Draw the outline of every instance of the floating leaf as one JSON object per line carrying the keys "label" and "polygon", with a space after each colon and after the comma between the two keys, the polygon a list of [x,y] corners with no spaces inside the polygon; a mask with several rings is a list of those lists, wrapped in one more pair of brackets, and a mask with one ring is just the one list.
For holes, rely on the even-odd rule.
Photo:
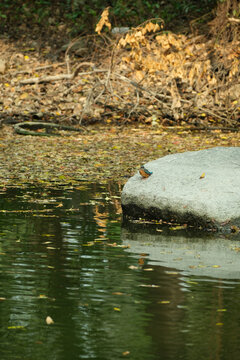
{"label": "floating leaf", "polygon": [[25,327],[23,326],[9,326],[8,329],[18,329],[25,330]]}
{"label": "floating leaf", "polygon": [[54,323],[53,319],[49,316],[47,316],[46,319],[46,324],[49,325],[55,324]]}
{"label": "floating leaf", "polygon": [[166,274],[173,275],[177,275],[180,273],[173,271],[166,271]]}
{"label": "floating leaf", "polygon": [[124,293],[120,292],[114,292],[111,294],[116,295],[124,295]]}
{"label": "floating leaf", "polygon": [[170,230],[175,230],[173,231],[179,230],[186,229],[187,225],[185,224],[183,225],[179,225],[174,227],[170,227]]}
{"label": "floating leaf", "polygon": [[139,268],[139,267],[132,265],[131,266],[130,264],[129,269],[134,270],[140,269]]}

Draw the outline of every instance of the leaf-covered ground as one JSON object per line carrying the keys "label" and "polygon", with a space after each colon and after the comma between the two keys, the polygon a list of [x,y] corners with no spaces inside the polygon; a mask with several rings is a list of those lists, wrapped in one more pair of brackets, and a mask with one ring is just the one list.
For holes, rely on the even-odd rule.
{"label": "leaf-covered ground", "polygon": [[61,184],[76,184],[83,180],[103,183],[111,180],[124,182],[137,171],[140,165],[152,160],[168,154],[193,150],[197,150],[217,146],[240,146],[240,133],[223,133],[219,131],[209,132],[187,132],[180,128],[168,129],[159,127],[155,128],[146,125],[130,126],[124,126],[120,127],[110,126],[87,127],[85,132],[68,136],[63,132],[61,137],[45,137],[16,135],[13,131],[11,126],[4,126],[0,131],[0,162],[1,166],[0,179],[0,187],[15,186],[22,186],[29,184],[49,186]]}
{"label": "leaf-covered ground", "polygon": [[[215,91],[209,92],[208,85],[212,82],[208,75],[214,71],[208,58],[209,52],[205,50],[205,40],[166,33],[162,30],[153,36],[146,37],[145,32],[151,33],[153,24],[147,23],[145,27],[137,28],[119,40],[120,48],[115,45],[119,42],[113,35],[80,37],[74,41],[62,44],[57,35],[51,39],[54,46],[49,46],[47,41],[40,42],[36,39],[23,38],[13,41],[7,35],[0,38],[0,46],[2,50],[0,58],[0,127],[0,184],[3,188],[9,186],[23,186],[27,184],[44,185],[75,184],[83,180],[94,182],[119,181],[123,183],[136,172],[141,164],[168,154],[193,150],[198,150],[215,146],[240,146],[239,123],[239,84],[234,82],[239,74],[239,42],[231,44],[231,52],[222,47],[227,54],[229,74],[232,76],[234,97],[228,94],[228,101],[221,111]],[[82,133],[63,133],[60,137],[24,136],[14,133],[10,122],[33,121],[33,120],[78,126],[83,129]],[[189,86],[182,87],[175,80],[176,76],[183,79],[185,86],[189,80]],[[237,131],[225,133],[217,129],[223,127]],[[206,95],[205,89],[215,99],[213,105]],[[226,119],[222,116],[229,105],[230,114]],[[186,106],[192,98],[193,111]],[[201,71],[198,61],[208,66]],[[201,132],[201,128],[213,130]],[[199,88],[195,86],[199,78]],[[191,132],[189,128],[199,129]],[[212,107],[217,104],[217,109]]]}

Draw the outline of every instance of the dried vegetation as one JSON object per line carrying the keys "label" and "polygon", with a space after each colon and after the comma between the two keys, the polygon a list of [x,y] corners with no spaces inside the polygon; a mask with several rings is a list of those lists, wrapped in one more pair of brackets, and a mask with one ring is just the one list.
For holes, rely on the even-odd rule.
{"label": "dried vegetation", "polygon": [[[106,26],[110,31],[109,8],[105,9],[96,28],[97,35],[78,38],[69,43],[65,50],[64,62],[58,63],[48,60],[41,61],[37,54],[26,48],[18,53],[13,53],[7,64],[8,68],[3,68],[0,89],[2,97],[2,111],[9,114],[18,113],[31,116],[37,114],[38,119],[45,113],[51,114],[47,120],[57,122],[65,121],[71,124],[80,124],[103,120],[110,122],[114,120],[123,123],[135,120],[146,123],[166,125],[180,125],[200,129],[212,127],[238,129],[240,113],[240,86],[239,82],[240,62],[240,22],[238,17],[228,17],[228,13],[234,14],[234,6],[238,9],[237,0],[227,1],[220,5],[215,18],[210,24],[212,36],[197,35],[197,27],[194,28],[195,33],[188,36],[165,31],[163,21],[159,19],[150,20],[139,26],[131,29],[125,34],[112,35],[102,31]],[[52,52],[47,46],[43,51],[45,55]],[[74,51],[79,53],[81,61],[73,55]],[[231,4],[233,8],[225,9]]]}

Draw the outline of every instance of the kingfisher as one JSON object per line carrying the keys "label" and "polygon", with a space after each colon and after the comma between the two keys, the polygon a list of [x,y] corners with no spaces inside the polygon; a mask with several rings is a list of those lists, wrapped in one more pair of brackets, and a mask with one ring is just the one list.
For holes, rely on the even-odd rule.
{"label": "kingfisher", "polygon": [[151,175],[152,175],[153,172],[152,172],[148,170],[142,165],[140,168],[139,172],[140,174],[143,178],[147,178]]}

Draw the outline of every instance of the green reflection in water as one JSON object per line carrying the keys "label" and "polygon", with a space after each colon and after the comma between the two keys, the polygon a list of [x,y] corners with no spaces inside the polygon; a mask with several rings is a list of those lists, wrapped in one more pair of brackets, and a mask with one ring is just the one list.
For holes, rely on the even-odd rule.
{"label": "green reflection in water", "polygon": [[[238,359],[240,354],[239,329],[239,280],[225,281],[203,277],[190,277],[174,269],[169,269],[156,262],[151,263],[148,254],[133,253],[130,249],[125,248],[121,238],[120,187],[116,185],[107,185],[81,184],[79,188],[59,189],[8,189],[1,194],[0,203],[0,331],[1,338],[0,347],[1,360],[13,360],[18,359],[31,360],[54,359],[58,360],[81,359],[111,360],[124,358],[145,360],[152,359],[230,359]],[[47,315],[53,319],[54,324],[46,325]]]}
{"label": "green reflection in water", "polygon": [[[139,355],[140,359],[151,353],[151,338],[144,332],[147,319],[144,314],[145,301],[142,297],[143,290],[137,286],[141,280],[139,273],[129,270],[130,256],[124,253],[120,240],[121,218],[120,211],[119,188],[88,185],[86,189],[52,190],[8,190],[1,198],[0,224],[1,228],[1,251],[0,266],[1,274],[0,295],[2,299],[0,304],[1,330],[2,339],[0,347],[1,359],[74,359],[117,359],[123,357],[122,353],[129,351],[133,357]],[[55,323],[48,326],[45,320],[49,315]]]}

